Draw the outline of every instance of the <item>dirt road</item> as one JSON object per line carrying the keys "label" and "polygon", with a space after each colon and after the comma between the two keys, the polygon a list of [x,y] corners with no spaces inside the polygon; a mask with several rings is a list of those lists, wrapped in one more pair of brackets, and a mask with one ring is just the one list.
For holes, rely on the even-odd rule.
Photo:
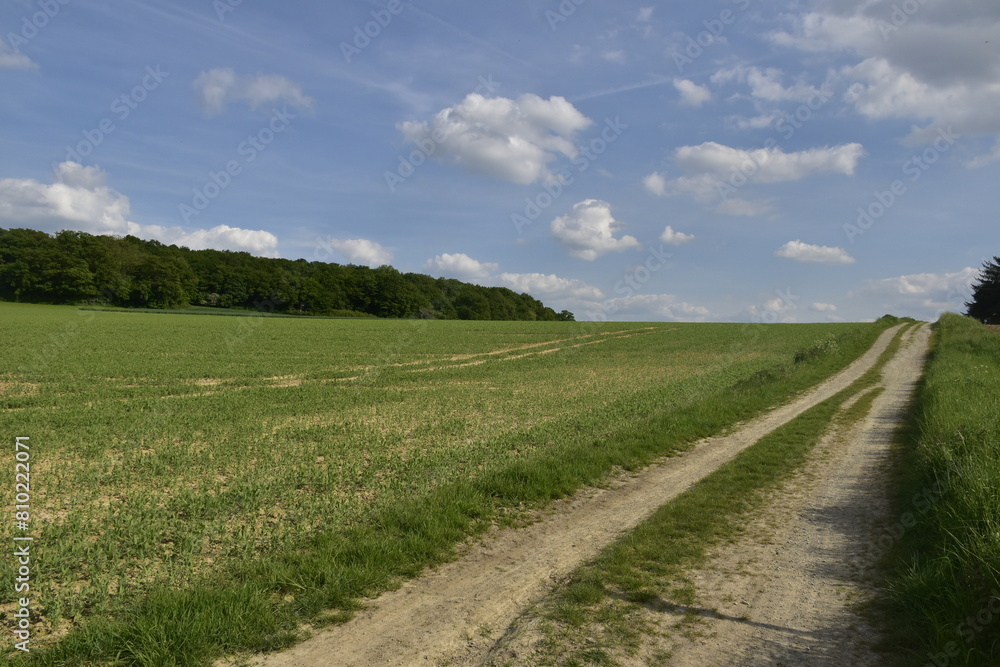
{"label": "dirt road", "polygon": [[[770,510],[750,527],[747,538],[721,549],[699,572],[693,573],[703,614],[697,640],[674,637],[669,665],[791,665],[802,666],[877,665],[883,662],[872,649],[878,635],[856,611],[857,604],[871,597],[871,582],[880,550],[876,541],[892,523],[886,476],[894,432],[920,378],[929,347],[930,327],[909,331],[901,351],[884,369],[882,384],[884,392],[877,397],[867,418],[845,432],[833,431],[815,451],[807,470],[773,499]],[[680,620],[679,614],[667,613],[657,623],[666,627]]]}
{"label": "dirt road", "polygon": [[871,368],[898,330],[886,331],[869,351],[841,373],[789,403],[745,425],[729,435],[705,440],[686,455],[670,458],[606,489],[589,489],[554,505],[543,519],[525,528],[497,531],[475,545],[458,561],[446,564],[373,601],[370,609],[360,613],[351,622],[319,633],[290,650],[256,660],[253,664],[277,667],[327,665],[360,666],[364,665],[477,664],[485,657],[495,642],[526,607],[542,598],[552,586],[623,533],[633,528],[658,508],[771,431],[850,385]]}

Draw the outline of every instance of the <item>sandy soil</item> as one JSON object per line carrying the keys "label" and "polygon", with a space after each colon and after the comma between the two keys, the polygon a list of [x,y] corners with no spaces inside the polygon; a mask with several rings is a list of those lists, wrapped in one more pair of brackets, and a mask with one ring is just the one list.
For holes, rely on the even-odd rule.
{"label": "sandy soil", "polygon": [[848,386],[872,367],[898,330],[885,331],[873,348],[841,373],[790,402],[724,436],[705,440],[685,455],[668,459],[626,479],[621,479],[603,489],[589,489],[553,505],[540,520],[524,528],[495,531],[468,549],[459,560],[439,567],[372,601],[369,608],[344,625],[325,630],[287,651],[254,660],[253,664],[277,667],[324,665],[398,665],[479,664],[513,621],[588,558],[648,517],[651,513],[765,435]]}
{"label": "sandy soil", "polygon": [[930,327],[909,331],[903,349],[884,370],[882,385],[885,391],[876,399],[866,419],[845,430],[833,430],[812,455],[808,468],[774,498],[769,509],[753,522],[742,539],[721,549],[701,570],[691,573],[699,597],[698,623],[686,633],[668,632],[682,621],[687,608],[648,613],[668,637],[648,646],[637,658],[624,664],[649,664],[650,655],[669,653],[668,665],[685,666],[720,665],[788,665],[803,666],[880,665],[885,661],[873,650],[879,636],[857,609],[874,595],[872,584],[879,552],[875,539],[892,520],[887,479],[890,449],[895,430],[920,377],[929,346]]}

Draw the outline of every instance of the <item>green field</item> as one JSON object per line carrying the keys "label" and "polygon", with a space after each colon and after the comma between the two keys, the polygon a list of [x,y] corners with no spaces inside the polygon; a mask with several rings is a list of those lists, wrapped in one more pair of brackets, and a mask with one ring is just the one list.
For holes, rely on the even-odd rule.
{"label": "green field", "polygon": [[[330,609],[348,614],[358,599],[447,556],[458,540],[623,468],[634,468],[760,412],[842,368],[871,344],[887,324],[797,325],[473,322],[297,319],[146,315],[0,303],[0,333],[4,341],[0,385],[0,422],[9,470],[5,505],[14,513],[14,436],[31,437],[32,640],[31,664],[111,663],[130,664],[203,664],[227,652],[273,648],[290,642],[298,625]],[[16,562],[0,557],[1,609],[12,626]],[[7,520],[0,527],[5,545],[20,532]]]}

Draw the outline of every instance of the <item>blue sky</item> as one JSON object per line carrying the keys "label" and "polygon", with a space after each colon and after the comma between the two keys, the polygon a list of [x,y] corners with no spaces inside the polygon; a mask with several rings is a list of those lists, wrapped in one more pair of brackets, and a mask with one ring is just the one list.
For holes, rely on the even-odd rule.
{"label": "blue sky", "polygon": [[900,0],[645,2],[586,0],[282,2],[254,0],[7,0],[0,8],[0,226],[140,236],[197,248],[226,248],[270,256],[394,267],[529,292],[558,310],[568,307],[582,320],[820,321],[873,319],[887,312],[927,319],[961,307],[979,265],[1000,251],[997,212],[1000,166],[1000,6],[993,0]]}

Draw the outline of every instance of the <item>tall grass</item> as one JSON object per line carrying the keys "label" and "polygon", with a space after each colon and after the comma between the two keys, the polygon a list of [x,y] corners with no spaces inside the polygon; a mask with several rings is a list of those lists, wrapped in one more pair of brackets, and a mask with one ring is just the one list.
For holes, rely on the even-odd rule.
{"label": "tall grass", "polygon": [[895,541],[889,558],[893,573],[887,585],[887,610],[893,631],[893,644],[902,665],[1000,665],[1000,335],[975,321],[955,315],[945,315],[937,325],[934,348],[918,399],[903,457],[899,521],[879,538],[880,545]]}

